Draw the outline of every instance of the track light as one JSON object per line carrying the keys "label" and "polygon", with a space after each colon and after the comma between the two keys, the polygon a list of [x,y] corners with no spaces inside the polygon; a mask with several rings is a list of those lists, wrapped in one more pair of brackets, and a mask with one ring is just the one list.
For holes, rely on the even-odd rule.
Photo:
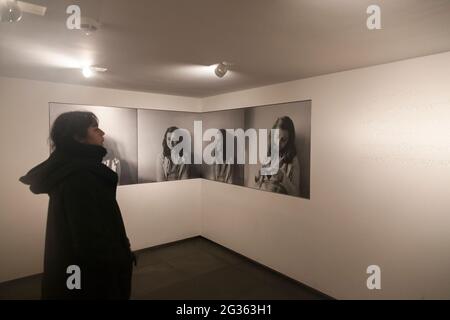
{"label": "track light", "polygon": [[82,73],[85,78],[91,78],[97,72],[106,72],[107,70],[107,68],[98,67],[90,66],[84,66],[82,69]]}
{"label": "track light", "polygon": [[0,0],[0,22],[7,22],[11,23],[20,21],[22,17],[22,11],[17,2],[18,1],[12,0]]}
{"label": "track light", "polygon": [[85,66],[84,68],[83,66],[82,73],[85,78],[89,78],[93,76],[93,71],[91,67],[89,66]]}
{"label": "track light", "polygon": [[220,62],[215,69],[215,73],[217,77],[222,78],[223,78],[228,71],[229,67],[229,64],[226,62]]}

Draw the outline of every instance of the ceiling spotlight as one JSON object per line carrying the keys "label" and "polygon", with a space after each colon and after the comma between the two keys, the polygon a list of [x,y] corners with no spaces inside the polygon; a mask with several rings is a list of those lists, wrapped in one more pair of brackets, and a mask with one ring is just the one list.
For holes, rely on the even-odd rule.
{"label": "ceiling spotlight", "polygon": [[3,22],[7,22],[11,23],[20,21],[22,17],[22,11],[17,2],[18,1],[12,0],[0,0],[0,21]]}
{"label": "ceiling spotlight", "polygon": [[93,76],[93,71],[91,67],[89,66],[85,66],[84,68],[83,66],[82,73],[85,78],[89,78]]}
{"label": "ceiling spotlight", "polygon": [[91,78],[95,73],[100,72],[106,72],[107,70],[107,68],[98,67],[92,66],[84,66],[82,69],[82,73],[85,78]]}
{"label": "ceiling spotlight", "polygon": [[225,75],[228,71],[230,64],[226,62],[220,62],[215,69],[215,73],[217,77],[221,78],[225,76]]}

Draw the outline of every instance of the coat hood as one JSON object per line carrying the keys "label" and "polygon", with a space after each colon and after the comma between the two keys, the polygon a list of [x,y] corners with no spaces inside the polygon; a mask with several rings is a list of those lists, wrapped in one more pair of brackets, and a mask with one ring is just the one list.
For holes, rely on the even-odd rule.
{"label": "coat hood", "polygon": [[34,167],[24,176],[19,179],[22,183],[30,186],[30,190],[35,194],[39,194],[50,193],[52,189],[58,185],[66,178],[79,170],[89,170],[95,173],[109,178],[112,182],[117,181],[117,177],[115,173],[101,163],[103,158],[107,152],[105,148],[101,146],[83,144],[79,143],[75,143],[61,150],[57,150],[53,151],[48,159]]}

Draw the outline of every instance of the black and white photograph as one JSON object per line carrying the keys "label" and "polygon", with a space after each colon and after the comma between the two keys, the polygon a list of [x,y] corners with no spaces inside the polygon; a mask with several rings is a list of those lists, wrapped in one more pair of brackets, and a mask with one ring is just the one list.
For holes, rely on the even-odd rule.
{"label": "black and white photograph", "polygon": [[[292,300],[450,300],[450,142],[450,0],[0,0],[0,282],[0,300],[148,300],[143,314],[162,318],[211,319],[229,315],[237,319],[286,319],[305,310]],[[314,312],[328,309],[313,305]]]}
{"label": "black and white photograph", "polygon": [[57,103],[49,103],[50,121],[50,128],[57,117],[63,113],[75,111],[85,111],[92,112],[99,119],[99,128],[105,132],[104,141],[103,145],[106,149],[107,153],[103,160],[104,164],[117,173],[119,185],[128,185],[138,183],[138,165],[137,156],[138,152],[137,137],[137,110],[128,108],[80,105]]}
{"label": "black and white photograph", "polygon": [[[250,164],[246,163],[245,170],[245,186],[286,195],[295,196],[310,199],[310,163],[311,141],[311,101],[301,101],[295,102],[266,106],[247,108],[245,110],[245,128],[267,129],[269,133],[271,129],[279,129],[279,169],[277,173],[273,175],[262,175],[261,170],[262,164]],[[248,143],[245,148],[248,150]],[[271,148],[267,148],[269,153]],[[270,142],[271,138],[266,141]]]}
{"label": "black and white photograph", "polygon": [[[120,185],[169,181],[199,178],[288,195],[309,198],[310,135],[311,125],[311,101],[289,103],[273,106],[263,106],[204,113],[92,106],[50,103],[50,124],[62,113],[74,111],[88,111],[93,113],[99,118],[99,125],[106,134],[104,145],[108,152],[102,162],[118,174]],[[245,163],[239,163],[237,156],[239,146],[235,131],[239,129],[245,130],[252,129],[258,131],[265,128],[270,134],[270,129],[279,129],[280,163],[278,172],[270,176],[261,174],[262,163],[249,164],[250,140],[245,139]],[[222,161],[215,161],[209,164],[205,162],[204,153],[209,144],[215,141],[215,137],[208,141],[203,141],[203,134],[209,129],[216,129],[222,139],[218,141],[219,145],[212,150],[211,157],[216,158],[215,151],[222,150]],[[186,137],[190,138],[190,152],[184,149],[180,151],[180,163],[174,163],[172,156],[172,148],[182,141],[183,137],[176,137],[174,133],[177,129],[186,130]],[[194,127],[195,121],[201,121],[201,137],[195,137]],[[195,139],[201,139],[201,150],[195,148]],[[235,149],[231,152],[226,152],[228,143]],[[200,158],[202,163],[195,163],[195,157]],[[271,150],[268,144],[267,151]]]}
{"label": "black and white photograph", "polygon": [[[223,164],[202,164],[202,175],[205,179],[254,188],[260,190],[310,199],[310,161],[311,139],[311,101],[299,101],[274,105],[249,107],[231,110],[203,113],[203,125],[205,130],[212,128],[219,130],[222,138],[221,144],[224,158]],[[279,169],[274,175],[261,174],[261,170],[264,166],[257,157],[258,163],[252,165],[249,161],[249,152],[253,150],[260,152],[259,130],[267,130],[267,157],[270,158],[271,143],[270,135],[271,129],[279,129]],[[250,147],[250,140],[246,136],[245,143],[245,164],[238,163],[237,154],[238,147],[236,135],[226,131],[228,129],[235,131],[241,129],[245,131],[253,129],[257,132],[257,146]],[[227,139],[233,139],[234,151],[228,154],[234,155],[232,159],[224,159],[227,153],[225,148]],[[204,141],[204,146],[208,145],[210,141]]]}
{"label": "black and white photograph", "polygon": [[[223,139],[219,140],[219,144],[215,149],[222,151],[222,163],[216,163],[220,161],[211,164],[202,163],[202,178],[219,182],[243,186],[244,184],[244,164],[237,164],[237,140],[235,136],[226,131],[227,129],[244,128],[244,113],[245,109],[240,109],[203,113],[202,116],[204,131],[208,129],[216,129],[220,131],[220,135],[217,135]],[[234,148],[233,152],[227,152],[226,146],[231,138]],[[203,141],[203,151],[212,142],[210,141]],[[212,150],[211,156],[215,159],[215,150]]]}
{"label": "black and white photograph", "polygon": [[[200,113],[167,111],[140,109],[138,111],[138,141],[139,153],[138,157],[139,169],[138,175],[140,183],[160,182],[198,178],[201,176],[201,165],[194,165],[194,121],[200,121],[202,116]],[[172,160],[171,153],[172,148],[182,141],[182,137],[176,138],[173,133],[178,129],[186,130],[191,139],[191,154],[180,154],[180,160],[178,164]],[[182,153],[188,153],[184,149]]]}

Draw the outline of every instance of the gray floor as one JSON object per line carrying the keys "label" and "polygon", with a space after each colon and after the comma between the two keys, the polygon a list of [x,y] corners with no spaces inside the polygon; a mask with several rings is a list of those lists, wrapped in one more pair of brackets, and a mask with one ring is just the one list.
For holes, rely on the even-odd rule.
{"label": "gray floor", "polygon": [[[132,299],[180,299],[184,300],[199,299],[302,299],[327,299],[327,297],[294,281],[249,260],[206,239],[199,237],[138,252],[138,266],[134,269]],[[39,299],[40,293],[40,276],[31,277],[0,284],[0,299]]]}

